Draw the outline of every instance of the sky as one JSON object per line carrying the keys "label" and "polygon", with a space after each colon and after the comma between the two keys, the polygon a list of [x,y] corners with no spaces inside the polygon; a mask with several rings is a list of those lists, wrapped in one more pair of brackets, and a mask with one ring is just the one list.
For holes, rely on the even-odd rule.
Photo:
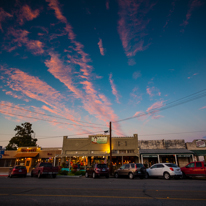
{"label": "sky", "polygon": [[[205,95],[206,83],[206,2],[201,0],[89,0],[0,0],[0,39],[1,43],[0,58],[0,145],[6,146],[11,138],[15,135],[15,127],[25,122],[30,122],[38,140],[37,144],[42,147],[62,147],[63,136],[74,138],[85,137],[96,134],[104,134],[104,131],[109,130],[109,122],[112,121],[112,136],[132,136],[137,133],[140,140],[175,139],[184,139],[188,142],[198,139],[206,138],[206,99]],[[201,94],[201,99],[194,95],[193,102],[189,100],[175,105],[179,100],[193,94]],[[168,104],[173,107],[166,108]]]}

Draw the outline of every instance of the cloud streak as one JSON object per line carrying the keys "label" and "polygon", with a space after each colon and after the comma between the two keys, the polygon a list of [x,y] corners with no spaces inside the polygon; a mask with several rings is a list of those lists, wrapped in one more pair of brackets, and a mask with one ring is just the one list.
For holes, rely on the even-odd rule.
{"label": "cloud streak", "polygon": [[118,92],[114,83],[114,82],[112,78],[112,74],[110,74],[109,77],[109,79],[112,90],[113,95],[116,97],[116,102],[120,104],[119,98],[121,97],[118,93]]}
{"label": "cloud streak", "polygon": [[102,42],[102,39],[99,39],[98,45],[99,47],[100,53],[103,57],[104,55],[104,50]]}
{"label": "cloud streak", "polygon": [[132,65],[136,62],[134,62],[133,58],[131,63],[131,59],[131,58],[135,56],[137,52],[142,51],[143,51],[148,48],[149,44],[148,43],[146,44],[144,39],[147,34],[146,33],[146,28],[149,22],[149,19],[146,19],[146,13],[147,15],[154,5],[153,4],[149,4],[148,1],[141,1],[137,2],[133,0],[128,0],[126,1],[120,0],[118,1],[119,7],[119,16],[120,18],[118,22],[118,31],[126,56],[130,59],[129,63]]}
{"label": "cloud streak", "polygon": [[0,29],[3,33],[4,31],[2,27],[2,22],[3,22],[7,19],[5,18],[10,18],[14,16],[4,11],[3,8],[0,8]]}

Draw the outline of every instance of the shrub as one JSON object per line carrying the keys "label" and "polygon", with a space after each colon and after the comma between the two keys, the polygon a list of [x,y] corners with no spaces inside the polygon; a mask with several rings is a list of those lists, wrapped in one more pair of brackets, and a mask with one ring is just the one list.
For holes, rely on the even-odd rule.
{"label": "shrub", "polygon": [[64,170],[60,170],[59,173],[61,175],[68,175],[68,171]]}
{"label": "shrub", "polygon": [[73,174],[77,175],[81,175],[84,176],[85,175],[85,171],[77,171]]}

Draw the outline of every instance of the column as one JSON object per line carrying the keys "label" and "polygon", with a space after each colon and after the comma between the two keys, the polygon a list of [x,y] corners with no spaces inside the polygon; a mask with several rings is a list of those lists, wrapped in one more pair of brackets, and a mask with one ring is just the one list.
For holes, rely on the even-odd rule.
{"label": "column", "polygon": [[122,157],[122,166],[123,164],[123,155]]}
{"label": "column", "polygon": [[158,163],[160,163],[160,161],[159,154],[157,155],[158,159]]}
{"label": "column", "polygon": [[176,153],[175,155],[175,161],[177,166],[178,166],[177,157]]}
{"label": "column", "polygon": [[143,165],[143,155],[141,155],[141,162]]}
{"label": "column", "polygon": [[70,155],[69,162],[69,173],[71,170],[70,171],[71,166],[71,157]]}

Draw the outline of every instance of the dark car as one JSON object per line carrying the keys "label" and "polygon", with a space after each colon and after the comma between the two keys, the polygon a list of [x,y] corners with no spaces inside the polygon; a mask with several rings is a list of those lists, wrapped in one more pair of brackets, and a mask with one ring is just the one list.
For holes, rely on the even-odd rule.
{"label": "dark car", "polygon": [[86,171],[85,176],[87,179],[90,175],[91,176],[94,178],[102,176],[104,176],[108,178],[109,178],[109,169],[107,165],[105,164],[95,164],[92,168],[92,166],[87,168]]}
{"label": "dark car", "polygon": [[10,170],[8,176],[8,177],[12,178],[14,176],[21,176],[26,177],[27,175],[27,170],[25,166],[15,166],[11,169]]}
{"label": "dark car", "polygon": [[139,163],[128,163],[130,164],[125,164],[123,165],[118,169],[114,172],[114,176],[117,178],[121,176],[127,176],[131,179],[132,179],[136,176],[139,176],[141,178],[145,178],[146,174],[146,169],[143,164]]}

